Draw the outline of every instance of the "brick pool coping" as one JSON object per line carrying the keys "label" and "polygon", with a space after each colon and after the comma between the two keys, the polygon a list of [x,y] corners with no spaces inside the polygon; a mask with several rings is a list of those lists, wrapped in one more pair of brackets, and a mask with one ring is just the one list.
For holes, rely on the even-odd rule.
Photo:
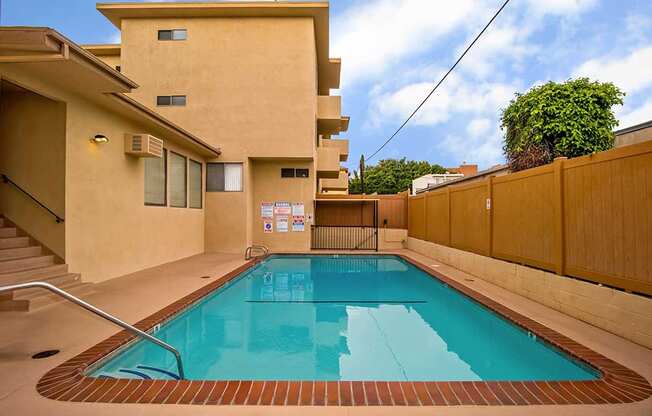
{"label": "brick pool coping", "polygon": [[[549,328],[510,309],[422,263],[402,254],[377,254],[397,256],[519,326],[527,330],[581,361],[600,371],[600,379],[585,381],[507,381],[483,382],[474,381],[430,382],[374,381],[259,381],[237,380],[212,381],[190,380],[147,380],[99,378],[86,376],[85,371],[92,365],[136,338],[128,332],[121,331],[51,370],[40,379],[36,387],[38,393],[49,399],[73,402],[182,404],[209,405],[366,406],[431,406],[482,405],[614,404],[642,401],[652,395],[652,388],[645,378],[635,372]],[[137,328],[146,331],[170,319],[261,261],[256,258],[135,324]]]}

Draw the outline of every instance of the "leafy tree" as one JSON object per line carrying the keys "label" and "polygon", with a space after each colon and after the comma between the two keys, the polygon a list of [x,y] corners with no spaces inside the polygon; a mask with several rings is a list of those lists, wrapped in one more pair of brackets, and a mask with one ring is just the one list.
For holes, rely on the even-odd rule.
{"label": "leafy tree", "polygon": [[557,156],[575,157],[606,150],[612,147],[614,139],[613,130],[618,124],[611,107],[617,104],[623,105],[624,93],[612,83],[591,82],[588,78],[579,78],[561,83],[549,82],[544,85],[533,88],[525,94],[516,93],[516,97],[502,113],[501,120],[501,127],[505,132],[504,152],[511,169],[517,171],[549,163]]}
{"label": "leafy tree", "polygon": [[[413,179],[428,174],[436,174],[445,173],[446,171],[442,166],[424,161],[407,161],[405,157],[399,160],[393,159],[381,160],[376,166],[365,166],[364,177],[364,189],[366,194],[376,193],[381,194],[393,194],[404,191],[408,189]],[[360,179],[358,171],[354,171],[354,175],[349,179],[349,194],[359,194],[362,192]]]}

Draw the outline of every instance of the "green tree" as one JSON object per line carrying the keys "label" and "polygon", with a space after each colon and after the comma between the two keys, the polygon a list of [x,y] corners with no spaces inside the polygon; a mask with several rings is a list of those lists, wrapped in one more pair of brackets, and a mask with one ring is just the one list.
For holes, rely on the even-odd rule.
{"label": "green tree", "polygon": [[[393,159],[381,160],[376,166],[365,166],[364,179],[365,194],[370,194],[374,193],[383,194],[393,194],[404,191],[408,189],[413,179],[428,174],[436,174],[445,173],[446,171],[442,166],[424,161],[407,161],[405,157],[399,160]],[[362,192],[360,179],[358,171],[354,171],[353,175],[349,181],[349,194],[359,194]]]}
{"label": "green tree", "polygon": [[623,103],[624,93],[612,83],[593,82],[586,78],[580,78],[560,83],[552,82],[533,88],[525,94],[516,93],[516,97],[502,113],[500,126],[505,132],[503,151],[512,170],[517,171],[549,163],[557,156],[575,157],[606,150],[612,147],[614,139],[613,130],[618,124],[611,107]]}

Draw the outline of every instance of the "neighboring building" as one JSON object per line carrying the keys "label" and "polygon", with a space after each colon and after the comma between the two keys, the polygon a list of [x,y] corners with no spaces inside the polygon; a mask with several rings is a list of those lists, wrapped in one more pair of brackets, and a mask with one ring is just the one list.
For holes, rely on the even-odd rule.
{"label": "neighboring building", "polygon": [[[278,252],[310,250],[310,223],[317,191],[347,193],[348,173],[339,166],[348,156],[348,140],[333,138],[348,128],[349,118],[341,115],[341,98],[329,94],[339,86],[341,60],[329,57],[329,3],[247,2],[217,3],[130,3],[98,4],[97,9],[121,30],[121,44],[80,46],[49,28],[0,27],[0,118],[0,171],[65,220],[61,224],[13,186],[0,184],[0,214],[38,241],[51,250],[53,263],[66,262],[68,272],[81,273],[84,281],[99,281],[206,251],[242,253],[248,245],[263,244]],[[273,222],[273,232],[265,232],[262,203],[294,203],[296,207],[286,222]],[[126,140],[134,135],[153,136],[152,144],[160,147],[151,155],[126,154]],[[305,227],[292,227],[292,214],[298,214]]]}
{"label": "neighboring building", "polygon": [[475,181],[483,180],[489,176],[501,176],[510,173],[509,166],[506,164],[499,164],[501,165],[496,165],[486,170],[480,171],[473,175],[460,177],[440,184],[430,185],[426,188],[422,189],[415,193],[421,193],[430,191],[436,189],[445,187],[450,185],[454,185],[462,183],[471,183]]}
{"label": "neighboring building", "polygon": [[614,146],[617,147],[625,146],[649,140],[652,140],[652,120],[629,127],[615,131],[614,130],[615,140]]}
{"label": "neighboring building", "polygon": [[477,174],[478,170],[478,165],[471,165],[464,163],[456,168],[446,168],[447,172],[443,174],[427,174],[413,180],[412,183],[412,195],[416,195],[418,191],[426,189],[430,186],[435,186],[450,181]]}

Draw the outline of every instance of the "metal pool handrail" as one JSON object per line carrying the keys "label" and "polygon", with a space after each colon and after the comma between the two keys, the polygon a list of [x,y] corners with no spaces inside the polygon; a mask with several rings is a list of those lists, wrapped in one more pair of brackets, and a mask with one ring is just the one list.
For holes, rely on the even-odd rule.
{"label": "metal pool handrail", "polygon": [[249,260],[256,256],[252,256],[252,251],[256,249],[264,251],[263,252],[265,257],[269,254],[269,250],[266,246],[262,245],[254,245],[247,247],[247,248],[245,252],[245,260]]}
{"label": "metal pool handrail", "polygon": [[169,351],[175,356],[180,379],[185,379],[182,361],[179,351],[170,345],[135,327],[70,294],[49,283],[40,281],[31,282],[0,287],[0,294],[28,288],[42,288],[50,291],[105,319],[123,328],[136,336],[151,342]]}

